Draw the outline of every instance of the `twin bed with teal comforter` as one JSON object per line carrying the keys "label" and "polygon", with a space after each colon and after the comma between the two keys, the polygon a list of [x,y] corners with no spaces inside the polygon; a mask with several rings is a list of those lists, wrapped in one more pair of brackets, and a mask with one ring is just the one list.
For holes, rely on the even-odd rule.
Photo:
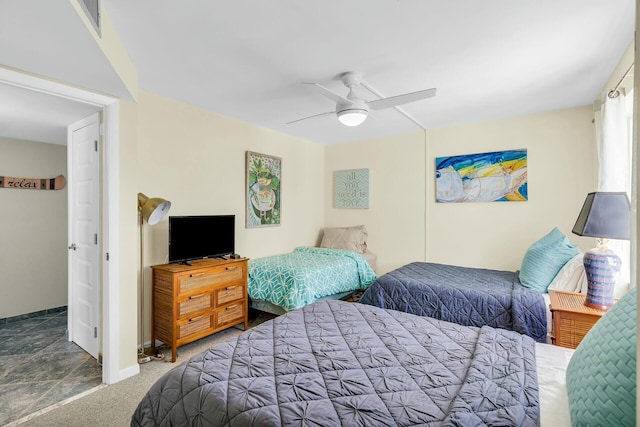
{"label": "twin bed with teal comforter", "polygon": [[277,312],[291,311],[305,306],[323,298],[336,296],[345,296],[357,290],[364,290],[376,280],[376,274],[362,255],[353,251],[312,247],[299,247],[289,253],[250,260],[248,271],[248,293],[253,307],[264,311]]}

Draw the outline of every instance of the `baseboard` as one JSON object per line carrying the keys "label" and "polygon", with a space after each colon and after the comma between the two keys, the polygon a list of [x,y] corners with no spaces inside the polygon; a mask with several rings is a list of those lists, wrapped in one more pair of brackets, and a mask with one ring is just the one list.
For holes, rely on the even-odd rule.
{"label": "baseboard", "polygon": [[14,322],[50,314],[56,314],[68,311],[67,310],[67,305],[58,307],[46,309],[14,316],[4,318],[0,318],[0,325],[3,325]]}
{"label": "baseboard", "polygon": [[113,383],[121,381],[139,374],[140,372],[140,367],[138,363],[136,361],[135,365],[133,365],[119,371],[118,373],[118,377]]}

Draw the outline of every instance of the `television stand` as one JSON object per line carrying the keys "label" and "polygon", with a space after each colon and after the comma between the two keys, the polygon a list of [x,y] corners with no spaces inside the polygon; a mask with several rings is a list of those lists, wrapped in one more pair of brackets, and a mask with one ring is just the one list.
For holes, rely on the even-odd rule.
{"label": "television stand", "polygon": [[195,261],[190,265],[178,264],[169,264],[152,266],[153,274],[152,295],[153,303],[152,347],[156,345],[156,339],[172,348],[172,362],[176,361],[178,347],[241,323],[246,331],[248,327],[247,258],[233,260],[211,259]]}

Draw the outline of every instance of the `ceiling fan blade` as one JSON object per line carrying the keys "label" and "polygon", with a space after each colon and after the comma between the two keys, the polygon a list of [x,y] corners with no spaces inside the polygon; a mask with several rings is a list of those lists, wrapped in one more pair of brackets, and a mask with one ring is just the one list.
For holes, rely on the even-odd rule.
{"label": "ceiling fan blade", "polygon": [[434,97],[436,93],[436,88],[431,88],[433,89],[428,89],[404,94],[367,102],[368,106],[372,109],[377,110],[385,109],[431,97]]}
{"label": "ceiling fan blade", "polygon": [[351,105],[352,101],[340,95],[321,85],[317,83],[303,82],[303,84],[312,85],[316,87],[320,92],[321,94],[337,103],[342,104]]}
{"label": "ceiling fan blade", "polygon": [[290,124],[313,118],[337,113],[334,111],[328,111],[330,112],[326,112],[310,116],[295,120],[286,123],[286,124]]}

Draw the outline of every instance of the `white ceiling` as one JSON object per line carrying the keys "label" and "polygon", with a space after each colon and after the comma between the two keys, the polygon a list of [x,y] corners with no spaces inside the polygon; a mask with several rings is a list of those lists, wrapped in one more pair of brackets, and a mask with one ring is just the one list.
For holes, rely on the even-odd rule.
{"label": "white ceiling", "polygon": [[57,144],[66,146],[67,136],[67,126],[98,111],[97,107],[55,96],[0,83],[0,137],[11,138]]}
{"label": "white ceiling", "polygon": [[[405,111],[430,128],[592,104],[633,38],[635,9],[634,0],[487,0],[480,2],[476,0],[328,0],[318,1],[280,0],[276,2],[260,0],[179,2],[167,0],[103,0],[102,4],[138,71],[140,88],[189,103],[260,126],[319,143],[328,144],[415,131],[420,128],[393,109],[372,112],[363,125],[355,128],[344,127],[331,115],[286,125],[290,121],[335,109],[335,104],[301,82],[318,82],[343,95],[347,93],[338,76],[347,71],[362,71],[365,81],[387,96],[435,87],[438,96],[402,106]],[[5,23],[20,37],[0,38],[0,51],[9,53],[9,66],[54,77],[60,80],[119,96],[121,89],[95,50],[95,43],[76,43],[72,57],[58,43],[71,43],[67,34],[74,25],[56,25],[56,29],[65,28],[64,38],[41,22],[35,30],[24,22],[13,24],[16,14],[33,15],[33,7],[23,6],[24,12],[13,8],[11,18],[0,18],[0,37]],[[62,0],[31,0],[9,4],[58,3],[60,9]],[[24,37],[38,38],[24,49],[18,48]],[[362,90],[360,94],[371,101],[376,97]],[[4,94],[0,92],[0,112],[6,111],[2,106]],[[55,19],[72,19],[70,13]],[[50,50],[56,50],[56,60],[52,60]],[[45,39],[47,50],[38,46]]]}

